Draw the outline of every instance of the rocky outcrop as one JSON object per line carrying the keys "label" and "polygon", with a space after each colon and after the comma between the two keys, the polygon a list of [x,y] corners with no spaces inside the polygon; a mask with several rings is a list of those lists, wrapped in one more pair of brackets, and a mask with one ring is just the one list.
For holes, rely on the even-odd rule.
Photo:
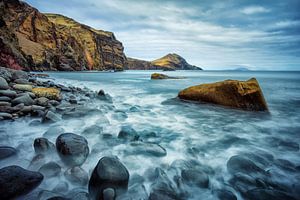
{"label": "rocky outcrop", "polygon": [[267,111],[268,108],[261,89],[256,79],[252,78],[247,81],[229,80],[213,83],[207,84],[203,84],[187,88],[179,92],[178,96],[180,99],[187,100],[217,104],[225,106],[247,110],[254,111]]}
{"label": "rocky outcrop", "polygon": [[202,69],[193,65],[188,64],[185,59],[180,56],[176,54],[167,54],[167,55],[159,59],[152,61],[146,61],[132,58],[128,58],[126,64],[126,69],[135,70],[162,70],[166,71],[183,70],[202,70]]}
{"label": "rocky outcrop", "polygon": [[169,76],[164,74],[158,73],[154,73],[152,74],[151,75],[151,79],[154,80],[169,79],[181,79],[184,77],[177,77]]}
{"label": "rocky outcrop", "polygon": [[125,63],[126,58],[123,52],[123,47],[121,42],[116,39],[113,33],[95,29],[79,23],[71,19],[61,15],[51,14],[41,14],[38,10],[19,0],[3,0],[0,4],[0,11],[1,15],[0,24],[0,64],[14,69],[37,70],[65,70],[69,71],[76,70],[122,70]]}

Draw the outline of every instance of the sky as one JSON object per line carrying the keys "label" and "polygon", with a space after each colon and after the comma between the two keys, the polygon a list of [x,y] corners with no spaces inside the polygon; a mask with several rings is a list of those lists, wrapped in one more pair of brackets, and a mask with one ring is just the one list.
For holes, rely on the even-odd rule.
{"label": "sky", "polygon": [[177,53],[186,59],[189,63],[209,70],[220,69],[231,69],[245,67],[254,70],[300,70],[300,0],[294,0],[176,0],[48,0],[24,0],[28,3],[42,12],[62,14],[94,28],[113,32],[119,41],[123,42],[125,56],[147,60],[153,60],[161,57],[169,53]]}

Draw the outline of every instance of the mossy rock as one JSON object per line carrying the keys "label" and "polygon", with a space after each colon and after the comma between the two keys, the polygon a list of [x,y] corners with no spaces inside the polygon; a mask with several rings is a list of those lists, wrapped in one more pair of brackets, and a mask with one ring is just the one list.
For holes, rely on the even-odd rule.
{"label": "mossy rock", "polygon": [[252,111],[267,111],[268,109],[267,104],[265,100],[261,89],[258,82],[254,77],[246,81],[230,80],[207,84],[203,84],[187,88],[179,92],[178,96],[180,99],[201,102],[205,102],[235,108]]}
{"label": "mossy rock", "polygon": [[37,97],[45,97],[52,100],[58,100],[62,99],[60,97],[60,90],[59,90],[55,88],[33,88],[32,91]]}
{"label": "mossy rock", "polygon": [[151,76],[151,79],[167,79],[170,77],[164,74],[157,73],[153,73]]}

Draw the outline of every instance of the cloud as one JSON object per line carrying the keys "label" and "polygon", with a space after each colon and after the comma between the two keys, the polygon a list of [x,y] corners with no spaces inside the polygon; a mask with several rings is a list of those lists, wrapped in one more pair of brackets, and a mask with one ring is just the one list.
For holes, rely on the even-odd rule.
{"label": "cloud", "polygon": [[263,13],[267,13],[271,11],[270,10],[265,8],[261,6],[248,6],[250,7],[246,7],[241,10],[242,13],[248,15]]}

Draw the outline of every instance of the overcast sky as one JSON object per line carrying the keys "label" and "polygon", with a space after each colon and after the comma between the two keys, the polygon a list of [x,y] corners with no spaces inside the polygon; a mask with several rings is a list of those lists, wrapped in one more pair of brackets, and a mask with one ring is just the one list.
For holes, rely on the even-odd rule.
{"label": "overcast sky", "polygon": [[118,40],[122,42],[125,48],[125,53],[129,57],[151,60],[161,57],[168,53],[177,53],[184,57],[189,63],[208,69],[218,69],[244,67],[251,69],[268,70],[300,70],[300,0],[294,0],[222,0],[217,1],[209,0],[93,0],[25,0],[31,5],[43,12],[57,13],[65,15],[95,28],[114,32]]}

